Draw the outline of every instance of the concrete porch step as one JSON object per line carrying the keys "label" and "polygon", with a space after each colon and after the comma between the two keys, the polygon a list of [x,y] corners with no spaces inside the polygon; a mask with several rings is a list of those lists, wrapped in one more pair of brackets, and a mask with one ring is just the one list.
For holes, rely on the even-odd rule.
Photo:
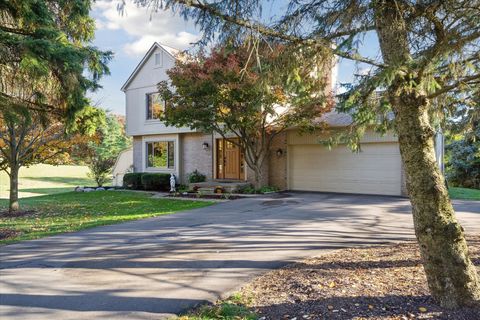
{"label": "concrete porch step", "polygon": [[207,195],[211,194],[215,194],[215,189],[213,188],[209,188],[203,187],[205,188],[199,188],[197,191],[203,194],[207,194]]}

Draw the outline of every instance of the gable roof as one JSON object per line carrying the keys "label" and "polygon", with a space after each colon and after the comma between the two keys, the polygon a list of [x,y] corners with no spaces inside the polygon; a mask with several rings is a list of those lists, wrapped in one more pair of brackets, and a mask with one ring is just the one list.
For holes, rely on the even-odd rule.
{"label": "gable roof", "polygon": [[180,50],[170,47],[166,45],[155,42],[150,48],[136,67],[132,73],[121,88],[121,91],[125,91],[128,86],[142,68],[143,66],[150,57],[155,50],[159,48],[169,54],[172,58],[176,59],[176,55],[180,52]]}

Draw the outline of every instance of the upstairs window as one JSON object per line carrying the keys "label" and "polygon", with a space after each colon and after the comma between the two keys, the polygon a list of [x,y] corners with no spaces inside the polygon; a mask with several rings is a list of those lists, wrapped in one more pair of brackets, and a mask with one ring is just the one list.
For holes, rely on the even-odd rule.
{"label": "upstairs window", "polygon": [[155,56],[155,66],[160,67],[162,66],[163,62],[163,57],[162,53],[156,53]]}
{"label": "upstairs window", "polygon": [[146,168],[173,169],[175,164],[174,153],[174,141],[160,141],[156,142],[147,142],[146,145],[146,163]]}
{"label": "upstairs window", "polygon": [[147,96],[146,101],[147,105],[146,116],[147,120],[151,120],[160,119],[165,109],[165,102],[161,97],[159,93],[148,93]]}

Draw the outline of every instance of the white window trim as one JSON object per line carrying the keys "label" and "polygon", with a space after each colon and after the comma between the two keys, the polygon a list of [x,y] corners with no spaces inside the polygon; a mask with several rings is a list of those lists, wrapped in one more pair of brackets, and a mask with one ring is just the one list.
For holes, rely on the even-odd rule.
{"label": "white window trim", "polygon": [[[157,91],[153,91],[151,92],[146,92],[145,95],[145,109],[144,107],[145,113],[145,123],[157,123],[162,121],[158,118],[148,118],[149,108],[149,96],[153,94],[160,93]],[[163,101],[163,111],[161,112],[165,112],[166,105],[166,101],[165,100],[161,100]]]}
{"label": "white window trim", "polygon": [[[154,58],[153,56],[154,62],[154,64],[155,68],[161,68],[163,67],[164,57],[163,50],[161,50],[159,51],[154,53]],[[156,60],[157,54],[160,55],[160,63],[158,64],[157,65]]]}
{"label": "white window trim", "polygon": [[[163,137],[160,136],[156,137],[155,136],[151,137],[147,136],[142,138],[142,166],[143,172],[161,173],[174,173],[178,178],[179,174],[180,150],[178,134],[176,135],[170,135]],[[150,142],[169,142],[169,141],[174,143],[174,164],[173,168],[163,168],[147,167],[147,153],[146,144]]]}

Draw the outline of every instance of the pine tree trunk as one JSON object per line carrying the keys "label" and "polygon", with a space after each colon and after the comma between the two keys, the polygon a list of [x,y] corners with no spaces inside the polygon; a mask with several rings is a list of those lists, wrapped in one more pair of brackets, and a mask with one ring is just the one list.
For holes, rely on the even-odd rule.
{"label": "pine tree trunk", "polygon": [[470,259],[463,229],[458,223],[441,173],[436,163],[434,148],[434,132],[431,127],[428,112],[430,103],[424,92],[410,84],[419,83],[414,68],[409,69],[408,63],[413,59],[410,50],[408,33],[409,29],[405,20],[404,8],[395,1],[379,0],[375,3],[375,22],[381,50],[384,62],[393,67],[403,67],[411,73],[402,72],[398,74],[388,89],[388,97],[395,113],[395,123],[398,136],[402,161],[405,169],[407,190],[411,201],[415,232],[418,241],[429,288],[432,295],[443,307],[450,308],[475,305],[480,301],[480,286],[478,274]]}
{"label": "pine tree trunk", "polygon": [[444,179],[436,163],[434,147],[434,132],[430,124],[428,113],[429,104],[427,99],[419,92],[400,93],[399,97],[391,94],[390,99],[394,106],[396,118],[396,127],[399,138],[400,150],[405,170],[408,194],[412,205],[415,231],[419,244],[423,263],[427,278],[429,288],[433,298],[439,302],[441,306],[448,308],[456,308],[462,306],[470,306],[480,303],[480,284],[477,272],[470,259],[463,229],[457,221],[445,184]]}
{"label": "pine tree trunk", "polygon": [[10,168],[10,184],[9,205],[9,212],[17,211],[19,210],[18,193],[18,182],[19,168],[16,164]]}

